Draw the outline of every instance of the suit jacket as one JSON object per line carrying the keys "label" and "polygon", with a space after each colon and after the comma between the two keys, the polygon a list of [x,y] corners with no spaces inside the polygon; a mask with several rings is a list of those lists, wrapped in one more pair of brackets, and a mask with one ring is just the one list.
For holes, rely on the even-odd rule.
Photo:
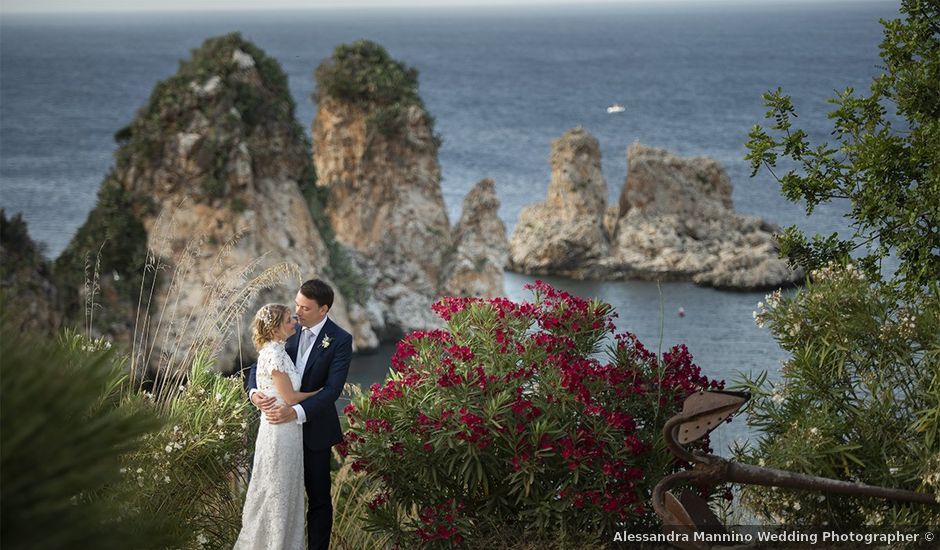
{"label": "suit jacket", "polygon": [[[300,391],[307,392],[321,389],[319,393],[306,399],[300,403],[306,414],[306,421],[303,425],[303,437],[304,445],[311,450],[319,450],[328,449],[342,440],[342,434],[339,420],[335,405],[346,383],[352,352],[352,336],[336,324],[328,317],[313,345],[302,376]],[[285,349],[292,361],[296,361],[301,329],[297,329],[294,334],[286,341]],[[256,364],[252,364],[249,371],[247,387],[249,392],[257,388],[256,375]],[[329,345],[324,347],[323,342],[329,336]]]}

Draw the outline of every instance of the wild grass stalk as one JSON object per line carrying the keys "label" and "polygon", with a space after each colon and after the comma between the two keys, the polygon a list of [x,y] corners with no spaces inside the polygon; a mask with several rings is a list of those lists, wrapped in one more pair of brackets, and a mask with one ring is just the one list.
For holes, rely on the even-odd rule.
{"label": "wild grass stalk", "polygon": [[85,276],[84,278],[85,282],[84,286],[85,304],[84,310],[85,316],[85,334],[88,339],[92,338],[92,328],[94,324],[94,312],[96,307],[100,307],[95,303],[95,297],[100,289],[99,280],[101,257],[102,250],[106,243],[106,241],[101,244],[96,255],[94,269],[91,269],[90,262],[90,258],[86,255],[84,264]]}
{"label": "wild grass stalk", "polygon": [[[280,263],[259,271],[264,261],[264,255],[243,265],[231,266],[230,256],[245,232],[240,231],[222,245],[214,257],[208,282],[200,284],[198,279],[206,274],[199,270],[208,239],[205,235],[192,235],[171,263],[164,257],[176,240],[176,213],[169,214],[162,214],[154,224],[146,261],[143,266],[130,351],[131,382],[139,386],[144,383],[148,371],[157,373],[153,381],[155,401],[165,409],[201,349],[216,354],[223,339],[236,329],[238,352],[241,358],[241,317],[262,291],[288,282],[299,283],[301,276],[297,265]],[[98,267],[90,276],[86,269],[86,311],[93,311],[98,284]],[[201,304],[193,307],[190,293],[201,287]],[[86,331],[90,334],[93,317],[88,313]],[[172,268],[168,281],[160,275]]]}
{"label": "wild grass stalk", "polygon": [[334,458],[339,462],[340,467],[333,477],[332,491],[334,512],[331,545],[339,550],[377,550],[389,547],[392,541],[389,535],[375,532],[366,528],[365,518],[367,511],[367,504],[378,494],[378,487],[363,473],[354,472],[351,467],[352,461],[344,459],[334,451]]}

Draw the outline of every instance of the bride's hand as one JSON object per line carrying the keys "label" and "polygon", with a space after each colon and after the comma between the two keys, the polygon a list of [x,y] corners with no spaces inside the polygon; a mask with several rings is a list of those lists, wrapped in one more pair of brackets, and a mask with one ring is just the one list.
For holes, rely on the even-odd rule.
{"label": "bride's hand", "polygon": [[260,391],[257,391],[252,394],[251,399],[252,403],[260,410],[265,411],[276,406],[276,398],[272,396],[270,398]]}

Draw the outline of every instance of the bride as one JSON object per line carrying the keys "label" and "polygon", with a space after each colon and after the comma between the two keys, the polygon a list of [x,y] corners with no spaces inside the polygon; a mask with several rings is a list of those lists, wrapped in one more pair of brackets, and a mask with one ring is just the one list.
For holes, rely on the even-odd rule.
{"label": "bride", "polygon": [[[256,550],[267,549],[300,550],[305,547],[305,515],[302,434],[302,425],[294,423],[269,424],[262,415],[256,442],[252,474],[242,515],[242,529],[234,546],[235,550]],[[294,322],[287,306],[279,304],[267,304],[256,313],[252,326],[254,344],[259,351],[257,366],[257,387],[267,395],[276,397],[278,404],[294,405],[317,392],[298,392],[302,377],[284,349],[285,340],[294,333]]]}

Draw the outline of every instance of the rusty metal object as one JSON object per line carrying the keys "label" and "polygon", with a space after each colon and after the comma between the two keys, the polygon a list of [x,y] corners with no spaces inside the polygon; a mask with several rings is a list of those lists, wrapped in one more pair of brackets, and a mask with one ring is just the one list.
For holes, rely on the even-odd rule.
{"label": "rusty metal object", "polygon": [[[728,482],[834,493],[853,496],[869,497],[937,505],[940,501],[940,496],[850,482],[739,463],[715,455],[688,452],[682,445],[702,438],[740,410],[749,397],[746,393],[718,391],[700,391],[687,398],[680,413],[667,421],[663,430],[666,445],[676,457],[693,465],[692,469],[668,475],[655,486],[652,495],[653,507],[667,531],[676,531],[691,534],[695,532],[724,533],[724,528],[703,500],[686,490],[677,498],[668,490],[683,481],[701,485],[715,485]],[[712,546],[705,542],[675,543],[680,549],[706,550]]]}

